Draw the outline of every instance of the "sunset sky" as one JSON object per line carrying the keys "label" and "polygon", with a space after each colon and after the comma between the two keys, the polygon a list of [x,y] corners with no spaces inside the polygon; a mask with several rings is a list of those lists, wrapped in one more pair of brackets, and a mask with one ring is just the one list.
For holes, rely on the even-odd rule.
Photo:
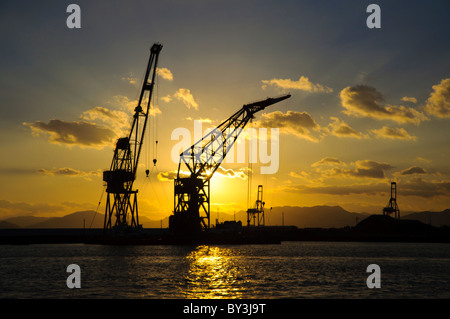
{"label": "sunset sky", "polygon": [[[153,102],[155,110],[149,121],[150,126],[135,187],[139,189],[139,214],[154,219],[165,218],[173,209],[173,181],[169,178],[178,168],[171,158],[172,148],[180,141],[170,139],[175,128],[194,130],[194,120],[202,120],[204,129],[219,124],[247,103],[288,93],[292,97],[257,114],[253,127],[279,128],[279,168],[277,174],[261,175],[258,164],[253,164],[252,188],[255,193],[258,184],[263,184],[266,207],[283,206],[339,205],[350,211],[380,213],[389,200],[390,182],[397,181],[399,209],[404,212],[424,210],[439,211],[450,207],[450,33],[450,3],[446,1],[268,1],[167,0],[163,1],[3,1],[0,5],[0,146],[0,219],[16,216],[60,216],[80,210],[96,209],[101,198],[99,212],[104,213],[102,171],[109,168],[116,139],[127,134],[142,82],[152,43],[162,43],[158,79]],[[212,217],[217,211],[230,213],[247,208],[248,168],[246,163],[225,163],[213,178],[211,187]],[[381,29],[368,29],[366,6],[375,2],[381,7]],[[81,7],[81,29],[68,29],[66,8],[72,2]],[[150,178],[145,177],[145,169],[151,170]],[[152,161],[155,157],[159,160],[154,168]]]}

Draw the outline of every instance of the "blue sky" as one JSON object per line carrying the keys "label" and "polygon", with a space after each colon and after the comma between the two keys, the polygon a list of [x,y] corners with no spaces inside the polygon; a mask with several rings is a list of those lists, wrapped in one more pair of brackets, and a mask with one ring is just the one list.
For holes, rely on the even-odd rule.
{"label": "blue sky", "polygon": [[[0,173],[4,182],[0,189],[5,205],[0,208],[5,214],[26,214],[26,206],[34,214],[45,214],[46,210],[61,213],[82,208],[95,208],[102,189],[101,175],[95,172],[109,167],[113,145],[55,143],[54,134],[41,128],[53,119],[70,123],[88,121],[88,113],[96,107],[123,112],[126,104],[136,100],[151,45],[156,41],[163,44],[159,67],[169,69],[174,79],[158,79],[158,107],[161,111],[154,123],[160,141],[158,153],[160,171],[173,171],[177,167],[170,159],[170,150],[176,141],[169,140],[172,130],[178,127],[193,127],[192,119],[208,119],[215,125],[229,116],[243,104],[290,91],[292,98],[271,108],[266,122],[287,129],[280,137],[280,170],[275,176],[253,177],[266,182],[272,205],[299,205],[339,204],[350,210],[380,211],[385,204],[390,181],[395,179],[409,187],[403,194],[405,209],[441,209],[450,207],[447,191],[450,178],[450,168],[448,164],[449,117],[427,112],[427,102],[436,85],[442,88],[440,106],[449,107],[445,79],[450,78],[450,60],[449,56],[450,6],[449,1],[375,1],[381,7],[381,29],[366,28],[368,1],[76,1],[81,9],[81,29],[68,29],[66,8],[72,1],[7,1],[0,4],[1,52],[0,139],[3,156],[0,162]],[[155,179],[155,186],[164,205],[155,204],[151,192],[142,200],[150,218],[155,206],[164,206],[158,217],[169,215],[173,184]],[[219,191],[212,200],[225,210],[245,209],[244,196]],[[288,117],[288,111],[309,116],[317,126],[307,131]],[[174,95],[181,88],[189,90],[199,107],[189,107]],[[364,103],[377,94],[383,98],[374,105],[382,107],[381,113],[370,113]],[[331,89],[314,91],[294,86],[302,76],[311,86]],[[336,196],[335,187],[347,190],[357,188],[368,190],[362,195],[354,192],[344,196]],[[412,188],[418,186],[440,193],[417,196]],[[248,182],[229,178],[221,183],[230,187]],[[312,165],[326,158],[339,159],[334,165]],[[363,170],[377,170],[382,176],[357,176]],[[410,167],[419,167],[426,173],[401,174]],[[344,100],[352,90],[358,95],[344,107]],[[405,112],[420,114],[410,121],[404,120]],[[96,121],[97,128],[112,124]],[[281,85],[278,80],[289,80],[291,85]],[[402,100],[406,97],[415,98],[415,102]]]}

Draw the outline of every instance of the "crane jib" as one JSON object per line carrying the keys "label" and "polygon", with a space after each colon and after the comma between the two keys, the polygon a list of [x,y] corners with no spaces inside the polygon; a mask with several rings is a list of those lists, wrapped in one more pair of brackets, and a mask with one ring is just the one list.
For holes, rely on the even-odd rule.
{"label": "crane jib", "polygon": [[[104,229],[114,229],[122,231],[128,229],[140,229],[137,205],[137,190],[133,190],[133,184],[136,177],[136,172],[145,134],[156,74],[159,54],[162,48],[162,44],[154,43],[150,50],[150,55],[137,106],[134,111],[133,120],[128,136],[120,138],[117,141],[110,170],[103,172],[103,179],[106,183],[106,187],[107,199],[105,213]],[[144,100],[146,95],[148,95],[148,99]],[[147,105],[142,105],[145,100]]]}
{"label": "crane jib", "polygon": [[[174,213],[169,219],[169,228],[175,232],[183,234],[191,234],[210,227],[210,180],[214,173],[219,167],[239,135],[248,122],[252,119],[255,113],[260,111],[271,105],[289,98],[292,95],[288,94],[279,97],[271,98],[247,104],[194,144],[180,155],[177,177],[174,181]],[[190,175],[186,177],[182,170],[185,165]],[[227,131],[232,133],[226,134]]]}

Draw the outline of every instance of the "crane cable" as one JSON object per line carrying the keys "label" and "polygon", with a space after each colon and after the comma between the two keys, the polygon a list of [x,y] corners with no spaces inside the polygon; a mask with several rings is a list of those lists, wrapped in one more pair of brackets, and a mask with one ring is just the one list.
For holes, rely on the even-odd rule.
{"label": "crane cable", "polygon": [[[247,168],[248,179],[247,200],[247,209],[251,208],[251,197],[252,177],[252,140],[252,136],[250,136],[249,140],[249,144],[248,163],[248,170]],[[250,128],[252,128],[252,123],[253,125],[252,119],[250,119]]]}
{"label": "crane cable", "polygon": [[[150,104],[151,108],[149,112],[150,119],[151,129],[148,134],[152,136],[147,140],[152,144],[151,155],[150,153],[150,147],[147,147],[146,158],[145,162],[147,167],[151,166],[150,161],[150,156],[153,155],[153,165],[151,169],[152,170],[146,169],[146,177],[142,184],[142,192],[149,183],[160,207],[163,206],[161,201],[158,195],[152,182],[153,171],[156,170],[156,178],[160,173],[157,167],[158,151],[158,121],[159,91],[159,81],[157,81],[158,77],[156,77],[155,80],[156,88],[155,93],[152,97],[153,101],[157,101]],[[169,202],[165,188],[162,186],[167,203]]]}
{"label": "crane cable", "polygon": [[[89,229],[92,229],[92,226],[101,204],[102,202],[104,192],[105,194],[106,189],[106,185],[104,185],[101,192],[100,197],[94,216],[93,216],[90,224]],[[129,125],[127,126],[131,127],[133,120],[132,116],[130,120],[129,118]],[[142,83],[145,76],[145,74],[142,74],[140,83],[141,82]],[[135,100],[138,101],[139,93],[136,93],[135,98],[136,96]]]}
{"label": "crane cable", "polygon": [[106,185],[104,185],[102,189],[102,190],[98,204],[94,215],[91,221],[91,223],[89,227],[89,231],[91,229],[95,218],[97,214],[102,201],[103,195],[105,193]]}
{"label": "crane cable", "polygon": [[[150,171],[148,168],[151,164],[150,163],[150,156],[153,155],[153,166],[156,166],[157,160],[157,152],[158,136],[157,138],[158,131],[158,127],[157,116],[159,108],[158,109],[159,101],[159,86],[158,75],[154,79],[156,86],[155,94],[152,95],[152,101],[149,101],[150,107],[148,112],[147,117],[150,117],[150,128],[147,133],[149,135],[147,140],[148,140],[146,149],[145,154],[145,166],[147,167],[146,172],[146,177],[149,177]],[[151,149],[149,144],[152,144]]]}

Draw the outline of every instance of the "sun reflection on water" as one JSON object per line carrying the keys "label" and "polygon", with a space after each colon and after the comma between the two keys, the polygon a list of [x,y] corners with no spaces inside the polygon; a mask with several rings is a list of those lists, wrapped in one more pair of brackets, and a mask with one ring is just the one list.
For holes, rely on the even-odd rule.
{"label": "sun reflection on water", "polygon": [[185,279],[185,284],[183,288],[183,293],[186,298],[240,298],[245,290],[246,282],[245,277],[245,267],[239,264],[240,259],[237,251],[228,248],[211,246],[198,246],[195,250],[191,252],[185,257],[188,264],[188,270]]}

